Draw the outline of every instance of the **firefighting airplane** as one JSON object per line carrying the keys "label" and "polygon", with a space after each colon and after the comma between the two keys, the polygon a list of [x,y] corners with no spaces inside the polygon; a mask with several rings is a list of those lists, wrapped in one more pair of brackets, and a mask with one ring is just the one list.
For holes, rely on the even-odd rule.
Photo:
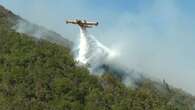
{"label": "firefighting airplane", "polygon": [[76,19],[77,20],[68,20],[67,19],[66,24],[74,24],[78,25],[82,28],[86,28],[84,29],[88,28],[91,28],[98,25],[100,23],[96,22],[88,21],[84,20],[80,20]]}

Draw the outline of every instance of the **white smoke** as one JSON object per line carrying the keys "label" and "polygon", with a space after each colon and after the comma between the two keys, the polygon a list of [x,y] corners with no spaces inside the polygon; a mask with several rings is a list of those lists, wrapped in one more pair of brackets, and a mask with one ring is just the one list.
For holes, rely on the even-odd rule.
{"label": "white smoke", "polygon": [[25,33],[37,38],[40,38],[45,35],[46,31],[42,29],[37,29],[37,26],[34,25],[29,23],[29,22],[22,20],[17,20],[16,26],[15,24],[12,28],[18,32],[21,33]]}
{"label": "white smoke", "polygon": [[102,75],[104,72],[108,71],[117,76],[123,81],[125,85],[133,87],[134,86],[135,86],[136,81],[138,81],[141,77],[141,75],[137,72],[136,72],[132,69],[127,68],[127,66],[123,65],[120,61],[120,55],[118,51],[111,49],[105,46],[101,43],[93,36],[89,34],[88,33],[86,29],[80,28],[80,39],[78,47],[78,53],[75,59],[80,63],[88,66],[89,69],[91,73],[98,75]]}

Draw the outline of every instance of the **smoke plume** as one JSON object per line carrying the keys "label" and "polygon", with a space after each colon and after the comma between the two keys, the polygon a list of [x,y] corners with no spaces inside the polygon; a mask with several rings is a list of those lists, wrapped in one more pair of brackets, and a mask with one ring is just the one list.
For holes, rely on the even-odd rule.
{"label": "smoke plume", "polygon": [[134,83],[139,80],[140,80],[141,76],[142,75],[137,72],[135,72],[135,71],[128,68],[117,60],[118,56],[119,58],[119,53],[117,53],[117,51],[112,50],[105,46],[101,43],[93,36],[89,34],[88,33],[86,29],[82,28],[80,28],[80,39],[78,47],[78,54],[77,54],[75,59],[82,64],[87,65],[92,74],[93,73],[97,75],[102,75],[102,73],[110,71],[108,72],[110,72],[122,80],[126,85],[130,86],[134,86]]}

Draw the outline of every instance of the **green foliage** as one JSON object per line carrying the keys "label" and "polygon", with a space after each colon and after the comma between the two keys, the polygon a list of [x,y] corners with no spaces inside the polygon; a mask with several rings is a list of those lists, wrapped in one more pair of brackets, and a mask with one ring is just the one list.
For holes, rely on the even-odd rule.
{"label": "green foliage", "polygon": [[115,77],[108,73],[100,77],[97,77],[89,74],[88,70],[84,67],[80,67],[76,66],[76,62],[74,61],[69,49],[43,40],[38,40],[23,34],[17,33],[10,29],[11,25],[7,18],[2,17],[0,12],[0,110],[193,110],[194,99],[177,89],[170,89],[167,84],[166,87],[156,87],[156,83],[149,80],[142,81],[139,86],[135,88],[127,88]]}

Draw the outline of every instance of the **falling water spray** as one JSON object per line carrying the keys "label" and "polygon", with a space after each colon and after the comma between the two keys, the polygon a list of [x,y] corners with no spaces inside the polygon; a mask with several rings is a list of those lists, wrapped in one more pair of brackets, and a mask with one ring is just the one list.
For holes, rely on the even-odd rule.
{"label": "falling water spray", "polygon": [[114,52],[112,51],[108,48],[102,44],[94,37],[87,32],[86,28],[80,28],[80,42],[78,47],[79,51],[77,56],[76,59],[78,61],[81,63],[90,65],[90,69],[94,72],[94,70],[97,70],[97,68],[104,64],[106,64],[109,58],[112,57]]}
{"label": "falling water spray", "polygon": [[80,28],[80,41],[78,49],[79,49],[79,52],[77,57],[76,60],[84,64],[88,63],[87,62],[87,57],[86,57],[89,47],[89,45],[87,41],[88,41],[87,36],[87,30],[83,28]]}

